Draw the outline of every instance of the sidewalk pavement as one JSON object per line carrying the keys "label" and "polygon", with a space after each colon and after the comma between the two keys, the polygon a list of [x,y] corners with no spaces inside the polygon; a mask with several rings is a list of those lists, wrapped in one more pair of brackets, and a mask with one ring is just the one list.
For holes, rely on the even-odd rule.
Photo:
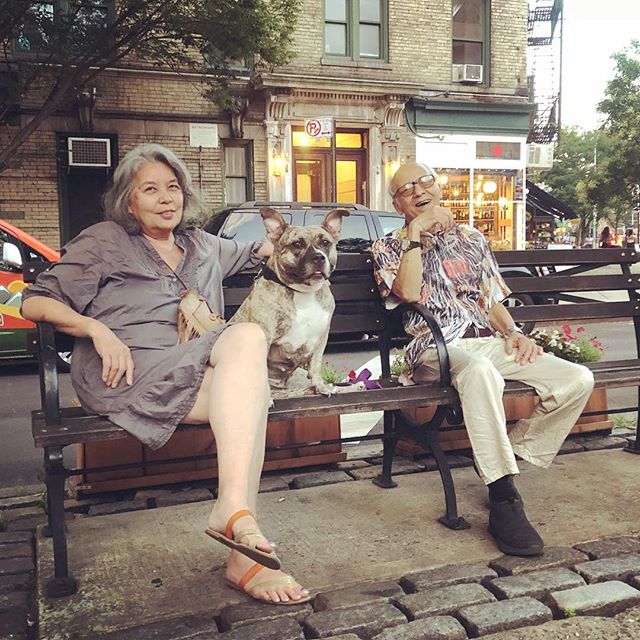
{"label": "sidewalk pavement", "polygon": [[[89,506],[90,517],[79,515],[68,523],[70,567],[80,586],[78,594],[57,600],[47,600],[41,595],[52,572],[51,540],[36,535],[36,562],[39,638],[49,640],[115,639],[174,640],[290,640],[331,637],[335,640],[425,640],[435,638],[458,640],[480,636],[502,640],[587,638],[591,640],[640,638],[640,494],[637,488],[640,458],[617,449],[585,451],[599,439],[585,437],[570,441],[564,451],[582,451],[577,455],[561,455],[546,472],[521,462],[522,475],[518,483],[530,518],[548,544],[544,557],[530,560],[501,556],[487,532],[486,491],[469,466],[453,470],[461,513],[473,527],[451,532],[436,521],[444,510],[439,474],[424,472],[424,461],[398,461],[397,489],[383,491],[369,482],[378,467],[370,457],[339,464],[340,469],[266,475],[258,502],[262,529],[278,539],[283,566],[316,595],[314,603],[287,608],[261,604],[225,586],[223,576],[226,549],[203,534],[210,501],[174,504],[208,496],[201,488],[180,493],[158,490],[141,491],[130,501]],[[0,637],[27,638],[24,626],[11,628],[4,610],[0,595]],[[2,551],[25,543],[15,529],[0,535],[0,559],[8,557]],[[26,584],[29,572],[6,574],[9,560],[0,561],[0,594],[7,577]],[[84,508],[94,500],[68,503],[70,508]],[[617,439],[600,439],[601,446],[612,446]]]}

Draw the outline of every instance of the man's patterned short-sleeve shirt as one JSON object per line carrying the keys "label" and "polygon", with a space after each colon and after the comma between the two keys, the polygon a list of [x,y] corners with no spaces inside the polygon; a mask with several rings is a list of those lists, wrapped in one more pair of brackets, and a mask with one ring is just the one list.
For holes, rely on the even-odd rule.
{"label": "man's patterned short-sleeve shirt", "polygon": [[[445,342],[449,344],[463,336],[470,327],[491,328],[488,312],[492,305],[500,302],[511,293],[500,274],[495,258],[482,233],[468,225],[455,225],[454,227],[424,240],[421,253],[422,261],[422,283],[419,303],[425,305],[434,315],[443,332]],[[390,290],[398,272],[402,256],[401,241],[407,237],[407,227],[402,227],[375,241],[372,248],[375,267],[375,277],[387,308],[391,310],[403,302]],[[419,357],[426,348],[434,346],[431,333],[423,319],[416,313],[405,314],[404,326],[408,334],[415,337],[407,347],[405,355],[412,372]]]}

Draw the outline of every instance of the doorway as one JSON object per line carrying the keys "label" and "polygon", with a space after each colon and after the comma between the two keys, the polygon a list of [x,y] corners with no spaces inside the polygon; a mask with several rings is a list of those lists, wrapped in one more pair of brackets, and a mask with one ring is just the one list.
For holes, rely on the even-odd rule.
{"label": "doorway", "polygon": [[[92,136],[92,134],[72,134],[66,133],[57,135],[58,182],[59,190],[59,214],[61,245],[65,244],[86,228],[103,220],[101,199],[117,163],[117,135],[108,135]],[[108,141],[110,162],[108,166],[87,166],[73,165],[69,161],[68,139],[73,137]],[[102,159],[88,158],[97,164]]]}
{"label": "doorway", "polygon": [[304,202],[336,202],[368,205],[367,180],[368,157],[367,152],[367,132],[358,130],[337,129],[335,136],[335,195],[333,186],[334,174],[332,163],[333,155],[330,138],[313,138],[307,135],[301,127],[295,127],[292,133],[293,141],[293,193],[295,201]]}

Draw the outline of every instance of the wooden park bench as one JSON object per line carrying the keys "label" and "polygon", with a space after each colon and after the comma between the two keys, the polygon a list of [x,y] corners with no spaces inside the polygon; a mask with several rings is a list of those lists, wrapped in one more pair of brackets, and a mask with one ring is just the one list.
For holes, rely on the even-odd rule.
{"label": "wooden park bench", "polygon": [[[400,315],[412,305],[404,305],[389,314],[383,309],[373,277],[371,256],[365,254],[341,254],[332,279],[332,290],[338,304],[331,325],[331,341],[351,340],[364,334],[377,336],[382,365],[382,388],[330,396],[309,396],[277,400],[269,412],[269,421],[380,411],[384,412],[384,450],[382,472],[374,481],[380,487],[393,488],[392,465],[395,446],[399,438],[409,438],[432,452],[442,478],[446,511],[440,522],[453,529],[466,528],[468,524],[458,515],[455,490],[447,459],[439,443],[439,431],[443,424],[460,424],[461,414],[458,395],[450,385],[447,351],[440,330],[427,309],[415,306],[433,329],[440,357],[441,379],[438,386],[424,385],[402,387],[392,380],[390,372],[390,350],[398,336],[403,336]],[[640,361],[637,350],[640,336],[640,303],[637,292],[640,276],[630,274],[630,267],[638,261],[635,252],[621,249],[565,251],[513,251],[496,253],[501,267],[520,267],[571,266],[568,270],[541,276],[508,278],[512,290],[532,295],[542,294],[550,297],[551,303],[517,307],[512,312],[517,321],[547,321],[558,324],[568,321],[633,319],[636,339],[636,357],[622,361],[595,363],[592,367],[598,387],[637,386],[640,382]],[[50,533],[53,537],[54,577],[48,584],[47,593],[52,598],[74,593],[78,586],[68,570],[64,510],[65,479],[88,470],[65,468],[62,452],[66,445],[123,438],[127,433],[104,417],[86,414],[80,407],[60,407],[56,353],[68,347],[69,338],[55,331],[51,325],[39,322],[37,342],[39,357],[42,408],[32,413],[32,427],[35,446],[43,447]],[[227,318],[247,294],[254,274],[239,274],[226,284]],[[506,383],[505,396],[533,396],[532,388],[520,383]],[[625,297],[624,301],[594,301],[586,298],[590,292],[617,292]],[[436,407],[431,420],[420,423],[411,416],[419,407]],[[209,429],[209,425],[179,425],[177,432],[194,429]],[[637,437],[633,452],[640,453]],[[588,275],[594,268],[605,272]],[[327,445],[326,441],[308,444]]]}

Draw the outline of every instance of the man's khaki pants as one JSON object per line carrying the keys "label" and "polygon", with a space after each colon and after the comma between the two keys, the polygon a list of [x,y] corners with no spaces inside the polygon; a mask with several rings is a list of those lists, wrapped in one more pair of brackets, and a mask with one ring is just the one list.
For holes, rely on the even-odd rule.
{"label": "man's khaki pants", "polygon": [[[593,389],[593,375],[586,367],[566,361],[545,353],[534,362],[522,365],[515,362],[515,350],[510,356],[505,353],[505,341],[501,337],[464,338],[448,347],[450,360],[452,383],[460,395],[465,422],[477,466],[484,482],[488,484],[506,475],[519,474],[514,453],[533,464],[543,467],[549,466],[573,426],[579,417]],[[519,420],[508,435],[502,397],[505,380],[521,381],[533,387],[540,398],[530,418]],[[434,383],[439,377],[438,361],[435,348],[429,348],[421,357],[412,377],[416,383]]]}

